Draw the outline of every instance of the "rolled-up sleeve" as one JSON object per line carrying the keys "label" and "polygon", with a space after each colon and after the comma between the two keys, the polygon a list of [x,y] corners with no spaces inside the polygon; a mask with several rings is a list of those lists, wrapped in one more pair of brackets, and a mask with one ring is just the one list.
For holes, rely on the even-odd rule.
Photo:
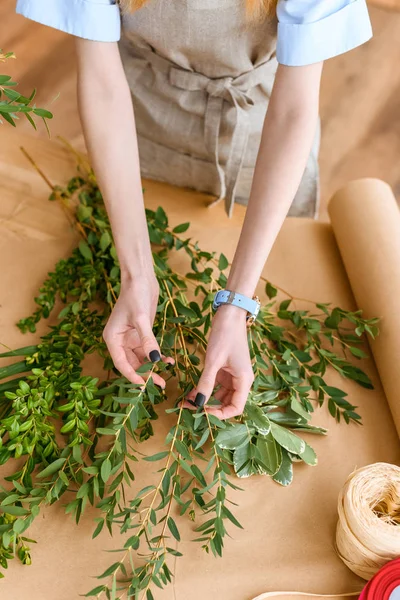
{"label": "rolled-up sleeve", "polygon": [[277,59],[279,63],[290,66],[301,66],[311,64],[325,60],[346,52],[368,41],[372,36],[372,29],[367,7],[366,0],[278,0],[277,9],[278,26],[277,43]]}
{"label": "rolled-up sleeve", "polygon": [[17,0],[16,12],[39,23],[49,26],[79,37],[95,41],[114,42],[120,40],[121,30],[121,18],[119,8],[114,0]]}

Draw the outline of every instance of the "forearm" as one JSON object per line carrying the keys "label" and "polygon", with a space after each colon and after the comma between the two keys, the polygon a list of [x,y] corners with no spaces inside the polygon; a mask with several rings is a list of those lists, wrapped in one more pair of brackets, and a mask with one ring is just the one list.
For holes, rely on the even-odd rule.
{"label": "forearm", "polygon": [[152,259],[144,208],[135,122],[130,92],[123,69],[116,44],[101,44],[79,40],[78,45],[78,97],[81,120],[90,157],[104,200],[111,223],[123,279],[149,273],[152,268]]}
{"label": "forearm", "polygon": [[299,98],[298,80],[291,85],[290,73],[288,83],[287,72],[278,71],[273,93],[264,124],[247,211],[240,238],[226,287],[249,296],[253,295],[265,263],[299,186],[311,148],[317,125],[320,66],[313,65],[309,73],[302,74],[308,81],[302,83],[309,86],[305,101]]}

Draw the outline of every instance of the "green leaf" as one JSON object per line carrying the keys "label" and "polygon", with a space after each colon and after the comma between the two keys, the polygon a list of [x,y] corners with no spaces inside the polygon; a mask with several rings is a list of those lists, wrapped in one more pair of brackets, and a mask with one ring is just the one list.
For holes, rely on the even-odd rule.
{"label": "green leaf", "polygon": [[26,519],[17,519],[13,524],[13,531],[18,535],[22,534],[29,526],[29,521]]}
{"label": "green leaf", "polygon": [[106,483],[110,476],[112,468],[111,462],[109,458],[107,458],[102,462],[100,471],[101,477],[101,478],[105,484]]}
{"label": "green leaf", "polygon": [[89,206],[83,205],[85,204],[80,204],[77,210],[77,214],[79,221],[83,221],[90,218],[92,214],[93,210],[93,208]]}
{"label": "green leaf", "polygon": [[169,451],[163,451],[150,456],[143,457],[143,460],[153,462],[164,459],[169,453]]}
{"label": "green leaf", "polygon": [[268,418],[260,407],[255,404],[249,401],[246,406],[246,415],[248,418],[247,425],[253,425],[261,434],[266,435],[270,432],[271,424]]}
{"label": "green leaf", "polygon": [[88,260],[92,260],[93,257],[92,252],[88,244],[83,240],[81,240],[79,244],[79,250],[82,256]]}
{"label": "green leaf", "polygon": [[300,454],[304,451],[305,447],[305,442],[300,438],[283,427],[275,423],[271,423],[271,431],[272,435],[277,442],[284,448],[290,452],[296,454]]}
{"label": "green leaf", "polygon": [[85,597],[89,597],[98,596],[101,592],[105,591],[106,587],[107,586],[101,585],[94,588],[89,592],[85,594]]}
{"label": "green leaf", "polygon": [[20,498],[19,494],[10,494],[4,498],[1,503],[1,506],[6,506],[15,503],[17,500],[18,502]]}
{"label": "green leaf", "polygon": [[361,386],[367,389],[373,389],[373,385],[370,379],[367,374],[357,367],[350,365],[345,365],[342,369],[343,375],[348,378],[357,382]]}
{"label": "green leaf", "polygon": [[248,427],[244,424],[237,424],[229,426],[224,430],[219,432],[215,440],[217,445],[224,449],[230,449],[232,450],[238,448],[242,445],[249,441],[250,437],[250,433]]}
{"label": "green leaf", "polygon": [[302,405],[296,398],[292,397],[291,401],[290,406],[292,410],[293,411],[298,414],[307,421],[311,419],[311,416]]}
{"label": "green leaf", "polygon": [[37,474],[38,479],[39,478],[44,478],[54,474],[55,473],[60,470],[61,467],[63,466],[67,459],[65,458],[59,458],[50,464],[43,470]]}
{"label": "green leaf", "polygon": [[256,473],[251,461],[250,447],[251,447],[250,442],[235,449],[233,455],[233,461],[235,472],[240,478],[245,478],[250,476]]}
{"label": "green leaf", "polygon": [[19,386],[21,390],[24,394],[29,394],[30,392],[30,388],[26,381],[21,380],[19,383]]}
{"label": "green leaf", "polygon": [[303,452],[299,455],[305,463],[311,466],[316,466],[318,463],[318,459],[316,454],[313,448],[306,443],[305,444],[305,448]]}
{"label": "green leaf", "polygon": [[136,550],[138,549],[140,544],[140,540],[139,536],[135,535],[133,536],[132,536],[125,542],[124,547],[126,548],[130,547]]}
{"label": "green leaf", "polygon": [[16,127],[16,124],[13,117],[9,114],[6,112],[1,114],[2,118],[6,120],[8,123],[14,127]]}
{"label": "green leaf", "polygon": [[175,522],[172,517],[168,517],[167,524],[170,531],[174,538],[178,541],[180,541],[180,535],[177,527]]}
{"label": "green leaf", "polygon": [[262,464],[258,466],[260,471],[269,475],[275,475],[278,471],[282,463],[282,455],[281,448],[275,441],[275,440],[270,432],[267,436],[258,435],[257,438],[256,446],[258,453],[258,457]]}
{"label": "green leaf", "polygon": [[27,113],[25,113],[25,116],[26,118],[34,129],[37,130],[36,124],[35,123],[31,116]]}
{"label": "green leaf", "polygon": [[177,234],[182,233],[184,233],[189,228],[190,224],[191,223],[187,222],[176,226],[172,231]]}
{"label": "green leaf", "polygon": [[332,398],[329,398],[328,403],[328,409],[332,417],[336,418],[337,409],[334,401]]}
{"label": "green leaf", "polygon": [[226,506],[227,505],[222,505],[221,511],[222,509],[222,514],[226,517],[235,525],[239,528],[243,529],[242,525],[240,523],[236,518],[229,510]]}
{"label": "green leaf", "polygon": [[205,429],[199,441],[195,447],[195,450],[197,450],[203,446],[207,440],[209,436],[210,432],[209,428]]}
{"label": "green leaf", "polygon": [[108,231],[105,231],[102,235],[100,239],[100,247],[103,252],[104,252],[111,243],[112,242],[111,237]]}
{"label": "green leaf", "polygon": [[120,563],[119,562],[115,562],[117,563],[114,563],[103,572],[102,575],[101,575],[97,577],[98,579],[108,577],[114,573],[120,567]]}
{"label": "green leaf", "polygon": [[330,316],[328,316],[324,323],[326,327],[330,328],[331,329],[337,329],[339,324],[340,324],[342,318],[340,312],[336,307],[332,312]]}
{"label": "green leaf", "polygon": [[360,358],[367,358],[368,356],[366,353],[359,348],[355,347],[350,347],[349,349],[350,351],[355,357]]}
{"label": "green leaf", "polygon": [[273,480],[283,486],[287,486],[291,484],[293,479],[293,467],[292,462],[287,452],[282,448],[282,463],[279,470],[276,474],[272,476]]}
{"label": "green leaf", "polygon": [[269,282],[266,283],[265,289],[267,296],[271,299],[272,299],[277,296],[278,290]]}
{"label": "green leaf", "polygon": [[101,532],[103,528],[104,524],[104,519],[100,519],[92,535],[92,539],[95,539]]}
{"label": "green leaf", "polygon": [[323,385],[322,388],[326,393],[327,394],[332,397],[344,397],[348,395],[346,392],[338,388],[330,386]]}
{"label": "green leaf", "polygon": [[226,269],[229,265],[229,262],[225,255],[222,253],[221,253],[219,258],[218,267],[220,271],[222,271]]}
{"label": "green leaf", "polygon": [[45,119],[51,119],[53,118],[53,114],[49,111],[44,109],[39,108],[35,108],[34,110],[33,108],[33,113]]}
{"label": "green leaf", "polygon": [[76,421],[75,419],[71,419],[71,420],[66,422],[65,424],[60,430],[61,433],[67,433],[76,427]]}
{"label": "green leaf", "polygon": [[191,466],[191,470],[193,474],[202,486],[207,486],[207,483],[202,473],[198,467],[198,466],[194,464],[192,465]]}
{"label": "green leaf", "polygon": [[10,506],[4,507],[0,506],[0,512],[3,513],[9,514],[15,516],[24,516],[29,514],[28,510],[18,506]]}

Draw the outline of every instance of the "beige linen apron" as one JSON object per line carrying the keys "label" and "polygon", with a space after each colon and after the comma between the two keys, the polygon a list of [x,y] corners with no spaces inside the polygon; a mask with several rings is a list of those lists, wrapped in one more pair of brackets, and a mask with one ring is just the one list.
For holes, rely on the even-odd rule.
{"label": "beige linen apron", "polygon": [[[121,54],[132,94],[135,113],[142,176],[210,193],[225,201],[226,212],[230,217],[235,201],[247,205],[266,111],[277,67],[275,54],[276,34],[276,18],[255,24],[245,21],[245,0],[150,0],[145,6],[133,14],[123,15],[123,34],[120,44]],[[303,178],[289,213],[293,216],[316,216],[318,205],[318,166],[319,126]]]}

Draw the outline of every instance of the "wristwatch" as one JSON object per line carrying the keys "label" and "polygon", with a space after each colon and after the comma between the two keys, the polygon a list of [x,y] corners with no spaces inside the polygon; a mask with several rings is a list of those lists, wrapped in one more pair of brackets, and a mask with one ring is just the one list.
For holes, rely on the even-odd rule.
{"label": "wristwatch", "polygon": [[253,323],[256,319],[260,309],[260,299],[256,296],[250,298],[240,293],[228,290],[220,290],[215,295],[213,303],[213,309],[216,310],[221,304],[230,304],[246,310],[248,313],[246,320],[249,325]]}

